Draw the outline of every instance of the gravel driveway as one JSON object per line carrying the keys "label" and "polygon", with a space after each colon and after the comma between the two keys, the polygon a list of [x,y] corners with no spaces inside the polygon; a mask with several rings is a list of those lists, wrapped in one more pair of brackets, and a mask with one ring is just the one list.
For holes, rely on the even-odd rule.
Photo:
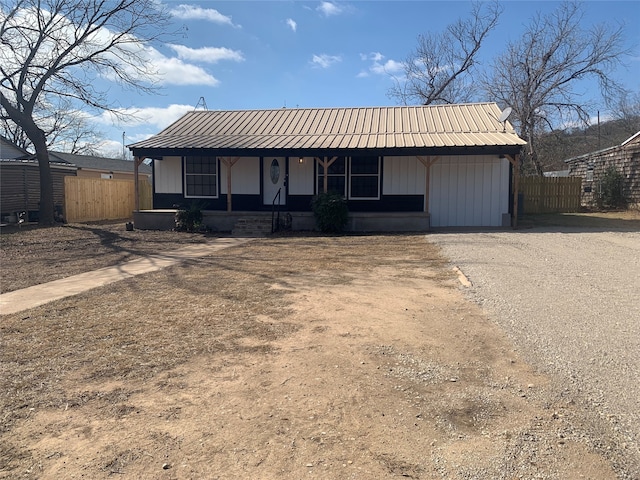
{"label": "gravel driveway", "polygon": [[459,267],[473,284],[466,290],[471,299],[481,304],[512,340],[526,360],[558,381],[557,393],[584,406],[587,432],[581,434],[594,446],[605,451],[625,477],[640,479],[640,232],[620,230],[607,231],[585,228],[547,227],[524,230],[475,233],[435,233],[428,236],[429,240],[440,245],[453,264]]}

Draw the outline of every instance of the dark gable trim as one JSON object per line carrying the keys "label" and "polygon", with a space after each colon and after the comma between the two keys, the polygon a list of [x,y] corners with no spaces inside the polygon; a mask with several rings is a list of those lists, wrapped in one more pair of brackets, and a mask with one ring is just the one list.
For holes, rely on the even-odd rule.
{"label": "dark gable trim", "polygon": [[522,146],[497,146],[458,147],[408,148],[378,149],[344,149],[303,150],[245,149],[168,148],[139,149],[132,149],[133,155],[137,157],[143,157],[155,159],[160,159],[164,156],[179,156],[192,155],[215,156],[264,157],[268,156],[287,157],[319,157],[340,155],[349,156],[368,155],[391,156],[441,156],[464,155],[515,155],[520,153]]}

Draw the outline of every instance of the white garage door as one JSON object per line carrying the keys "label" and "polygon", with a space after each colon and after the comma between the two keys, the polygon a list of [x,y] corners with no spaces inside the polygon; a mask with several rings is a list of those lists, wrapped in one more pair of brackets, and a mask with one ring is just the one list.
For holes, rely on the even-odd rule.
{"label": "white garage door", "polygon": [[503,226],[503,216],[508,215],[509,205],[509,161],[495,156],[443,156],[431,166],[429,207],[432,227]]}

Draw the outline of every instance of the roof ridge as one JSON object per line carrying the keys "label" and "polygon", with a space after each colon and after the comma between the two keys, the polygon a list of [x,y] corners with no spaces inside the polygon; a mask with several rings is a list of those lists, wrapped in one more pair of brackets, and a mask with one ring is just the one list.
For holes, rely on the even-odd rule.
{"label": "roof ridge", "polygon": [[282,107],[238,109],[222,109],[194,110],[186,113],[189,114],[223,113],[226,112],[264,112],[314,110],[368,110],[383,109],[387,110],[394,109],[420,109],[443,108],[453,108],[473,106],[493,105],[498,103],[489,101],[483,102],[473,102],[457,104],[441,104],[419,105],[406,105],[384,106],[358,106],[324,107]]}

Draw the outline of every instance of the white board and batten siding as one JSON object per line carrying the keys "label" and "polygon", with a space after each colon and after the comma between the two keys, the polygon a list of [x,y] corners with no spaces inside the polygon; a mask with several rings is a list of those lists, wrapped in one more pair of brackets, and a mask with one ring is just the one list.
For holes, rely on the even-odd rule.
{"label": "white board and batten siding", "polygon": [[426,178],[426,168],[415,156],[407,157],[386,156],[383,160],[383,194],[388,195],[424,195]]}
{"label": "white board and batten siding", "polygon": [[314,173],[314,167],[315,159],[312,157],[304,157],[301,164],[299,161],[299,157],[289,157],[289,170],[288,193],[291,195],[313,195],[315,186],[314,183],[315,178]]}
{"label": "white board and batten siding", "polygon": [[[240,157],[236,162],[231,169],[231,189],[233,194],[250,195],[256,195],[260,194],[260,157]],[[219,162],[220,170],[220,194],[227,195],[227,168],[223,162]]]}
{"label": "white board and batten siding", "polygon": [[431,166],[429,207],[431,227],[463,227],[486,226],[498,227],[505,226],[509,210],[509,163],[507,159],[501,159],[497,156],[446,156],[439,159]]}
{"label": "white board and batten siding", "polygon": [[182,165],[182,157],[178,156],[167,156],[160,160],[154,160],[154,189],[155,193],[180,194],[183,192]]}

